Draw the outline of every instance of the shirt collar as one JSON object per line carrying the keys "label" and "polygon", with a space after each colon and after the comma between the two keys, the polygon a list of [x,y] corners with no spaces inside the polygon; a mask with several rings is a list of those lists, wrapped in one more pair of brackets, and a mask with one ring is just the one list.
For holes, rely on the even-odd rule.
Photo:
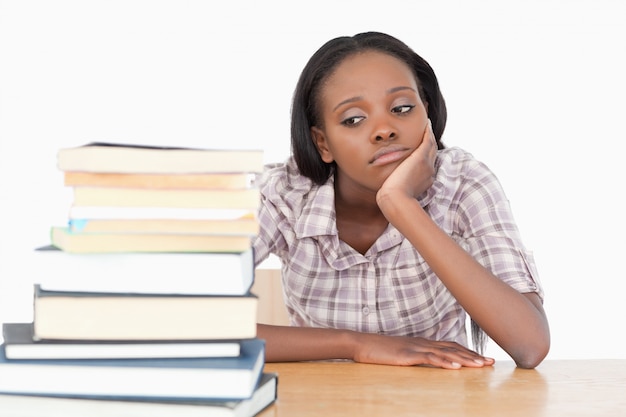
{"label": "shirt collar", "polygon": [[[314,185],[307,179],[306,184],[300,184],[294,188],[310,188],[306,194],[301,196],[305,200],[301,204],[302,209],[294,224],[294,231],[298,239],[305,238],[312,238],[317,239],[326,261],[336,269],[341,270],[346,269],[356,264],[367,262],[378,253],[400,244],[405,239],[396,228],[390,224],[387,228],[366,254],[362,255],[348,245],[339,241],[336,223],[336,214],[334,200],[335,195],[334,188],[334,176],[331,175],[327,182],[322,185]],[[421,205],[426,209],[432,201],[443,189],[443,182],[437,176],[432,186],[424,193],[417,198]],[[437,170],[442,160],[437,157],[436,168]],[[304,179],[300,177],[300,182]]]}
{"label": "shirt collar", "polygon": [[336,216],[334,200],[334,178],[332,177],[324,184],[320,186],[313,186],[307,196],[302,208],[300,215],[296,220],[294,228],[297,238],[306,238],[315,236],[330,235],[338,235],[336,224]]}
{"label": "shirt collar", "polygon": [[[320,186],[313,186],[308,194],[301,213],[295,224],[295,231],[298,238],[302,238],[325,235],[338,235],[336,224],[336,216],[334,200],[335,195],[334,188],[334,176],[331,175],[327,182]],[[425,192],[417,198],[421,206],[425,208],[431,203],[434,197],[443,191],[443,183],[437,176],[432,186]],[[390,226],[386,231],[396,231],[394,227]],[[436,169],[441,161],[438,157]]]}
{"label": "shirt collar", "polygon": [[297,238],[312,238],[317,240],[325,260],[336,270],[344,270],[358,264],[369,262],[372,257],[376,257],[378,253],[400,244],[404,238],[391,224],[387,228],[364,256],[339,239],[336,224],[336,214],[334,200],[334,177],[331,177],[326,183],[320,186],[313,187],[304,206],[300,216],[296,221],[294,228]]}

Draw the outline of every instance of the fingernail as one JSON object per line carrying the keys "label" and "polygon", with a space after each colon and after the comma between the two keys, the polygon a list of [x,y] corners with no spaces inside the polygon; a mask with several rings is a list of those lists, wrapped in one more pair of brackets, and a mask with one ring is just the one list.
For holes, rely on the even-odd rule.
{"label": "fingernail", "polygon": [[480,365],[484,365],[484,361],[483,361],[479,359],[474,359],[474,362]]}
{"label": "fingernail", "polygon": [[461,366],[461,364],[456,362],[451,362],[451,366],[456,368],[460,368]]}

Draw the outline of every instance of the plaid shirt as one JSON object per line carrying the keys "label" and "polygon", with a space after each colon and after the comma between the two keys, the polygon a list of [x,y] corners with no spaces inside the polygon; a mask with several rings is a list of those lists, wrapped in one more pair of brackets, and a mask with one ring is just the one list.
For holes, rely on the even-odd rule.
{"label": "plaid shirt", "polygon": [[[455,341],[467,346],[466,313],[407,239],[390,224],[364,256],[339,239],[335,219],[333,177],[324,185],[318,186],[299,174],[295,162],[290,157],[285,163],[269,165],[257,181],[263,199],[259,212],[260,232],[254,242],[256,265],[273,253],[281,260],[284,297],[292,325],[348,329],[364,332],[409,336],[419,336],[434,340]],[[481,264],[519,292],[535,292],[544,297],[531,253],[524,248],[507,199],[498,180],[485,165],[459,147],[440,150],[436,161],[437,173],[434,184],[418,199],[435,223]]]}

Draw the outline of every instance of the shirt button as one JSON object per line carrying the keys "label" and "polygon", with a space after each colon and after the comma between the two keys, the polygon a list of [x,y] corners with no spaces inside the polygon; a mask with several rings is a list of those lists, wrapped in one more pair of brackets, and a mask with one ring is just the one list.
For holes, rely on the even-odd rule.
{"label": "shirt button", "polygon": [[370,311],[369,307],[366,306],[362,308],[362,311],[364,315],[368,315],[370,312]]}

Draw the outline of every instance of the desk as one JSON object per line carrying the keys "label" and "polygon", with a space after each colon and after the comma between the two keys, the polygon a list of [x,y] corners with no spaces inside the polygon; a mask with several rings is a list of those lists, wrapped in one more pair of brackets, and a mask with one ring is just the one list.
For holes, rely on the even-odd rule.
{"label": "desk", "polygon": [[259,417],[292,417],[373,416],[390,417],[413,416],[467,416],[500,416],[504,417],[563,416],[626,416],[626,360],[547,360],[534,370],[517,369],[511,361],[499,361],[491,368],[448,370],[423,367],[401,367],[340,362],[267,363],[265,370],[279,373],[278,400],[274,405],[261,413]]}

